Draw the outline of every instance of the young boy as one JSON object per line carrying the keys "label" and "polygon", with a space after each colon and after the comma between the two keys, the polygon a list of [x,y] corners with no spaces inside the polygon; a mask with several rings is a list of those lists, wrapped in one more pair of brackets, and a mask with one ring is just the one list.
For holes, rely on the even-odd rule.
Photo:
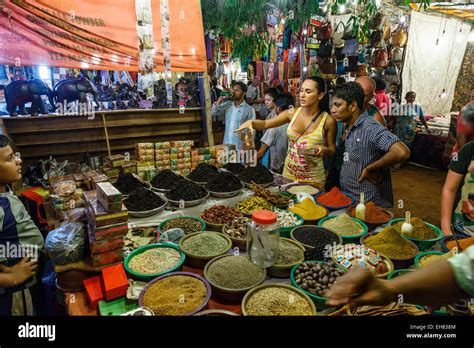
{"label": "young boy", "polygon": [[32,315],[40,312],[41,293],[41,264],[43,260],[44,242],[42,235],[30,217],[21,201],[13,194],[8,185],[21,179],[21,167],[22,161],[14,153],[6,136],[0,134],[0,315]]}

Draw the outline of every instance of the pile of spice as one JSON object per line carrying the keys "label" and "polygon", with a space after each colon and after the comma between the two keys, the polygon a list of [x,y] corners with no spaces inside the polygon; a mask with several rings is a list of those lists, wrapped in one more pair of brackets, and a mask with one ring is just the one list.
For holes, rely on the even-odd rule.
{"label": "pile of spice", "polygon": [[340,242],[338,236],[333,232],[327,229],[320,227],[314,226],[302,226],[296,228],[293,232],[293,238],[297,241],[314,249],[309,250],[312,254],[305,254],[305,259],[309,259],[309,256],[311,256],[313,260],[323,260],[331,257],[331,254],[329,248],[332,247]]}
{"label": "pile of spice", "polygon": [[218,286],[223,288],[236,290],[237,289],[242,289],[256,286],[262,279],[264,272],[261,268],[251,262],[247,256],[227,256],[213,262],[208,268],[206,273],[206,277],[209,281]]}
{"label": "pile of spice", "polygon": [[280,211],[275,212],[277,213],[277,219],[281,228],[287,228],[294,227],[300,224],[300,222],[294,213],[285,211],[278,210]]}
{"label": "pile of spice", "polygon": [[272,192],[254,183],[252,183],[249,188],[254,191],[256,196],[261,197],[271,204],[275,206],[287,206],[289,203],[289,198],[274,192]]}
{"label": "pile of spice", "polygon": [[294,264],[300,262],[304,259],[304,251],[292,243],[282,238],[281,238],[279,242],[279,247],[278,256],[274,264],[277,265],[287,265]]}
{"label": "pile of spice", "polygon": [[228,241],[222,237],[222,234],[215,232],[203,232],[195,235],[186,239],[181,245],[181,249],[187,253],[196,256],[207,257],[220,255],[225,252],[229,248]]}
{"label": "pile of spice", "polygon": [[138,187],[130,193],[129,197],[123,201],[124,204],[129,211],[136,212],[146,211],[155,209],[164,205],[165,201],[156,194],[149,190],[143,187]]}
{"label": "pile of spice", "polygon": [[144,252],[137,255],[132,258],[129,263],[129,268],[134,271],[141,274],[153,274],[160,273],[164,272],[173,268],[180,262],[181,258],[181,254],[176,250],[172,248],[152,248],[154,249],[149,249]]}
{"label": "pile of spice", "polygon": [[272,210],[273,207],[264,199],[260,197],[254,196],[240,202],[236,205],[237,210],[243,214],[246,214],[251,215],[254,211],[261,210]]}
{"label": "pile of spice", "polygon": [[[388,222],[390,218],[390,216],[387,212],[382,209],[378,207],[372,202],[367,202],[369,203],[365,204],[366,210],[365,220],[364,221],[369,223],[380,224]],[[355,205],[353,208],[352,206],[349,212],[351,216],[355,216]]]}
{"label": "pile of spice", "polygon": [[206,285],[200,280],[194,277],[178,275],[163,278],[150,286],[144,294],[143,301],[144,306],[151,309],[155,315],[174,316],[184,315],[195,310],[204,303],[207,293]]}
{"label": "pile of spice", "polygon": [[205,210],[202,215],[202,219],[209,223],[214,224],[222,224],[229,223],[235,218],[241,216],[240,212],[234,208],[225,206],[217,205],[214,206]]}
{"label": "pile of spice", "polygon": [[235,217],[230,224],[226,225],[225,233],[229,235],[229,237],[233,238],[234,239],[246,239],[247,235],[247,226],[250,221],[250,219],[245,217]]}
{"label": "pile of spice", "polygon": [[220,172],[211,177],[207,185],[207,189],[212,192],[217,192],[221,193],[228,192],[234,192],[242,189],[242,184],[238,178],[234,174],[227,172]]}
{"label": "pile of spice", "polygon": [[357,235],[363,232],[363,227],[356,221],[347,214],[343,213],[334,218],[330,219],[323,222],[322,226],[333,231],[337,234],[341,236],[352,236]]}
{"label": "pile of spice", "polygon": [[246,311],[248,315],[253,316],[308,316],[313,315],[312,307],[306,298],[296,291],[283,287],[273,286],[260,289],[250,296],[246,304]]}
{"label": "pile of spice", "polygon": [[[460,252],[464,251],[469,247],[472,245],[474,245],[474,236],[468,238],[458,239],[459,246],[461,250],[457,250]],[[445,243],[447,248],[451,250],[456,247],[457,249],[458,247],[456,240],[452,239],[454,240],[450,240]]]}
{"label": "pile of spice", "polygon": [[325,263],[311,262],[302,262],[295,271],[295,282],[302,289],[318,296],[323,297],[325,292],[331,287],[338,278],[345,273],[337,267],[333,261],[329,261]]}
{"label": "pile of spice", "polygon": [[[412,217],[410,222],[413,227],[413,232],[407,236],[422,240],[427,240],[434,239],[438,237],[438,235],[433,229],[426,225],[422,219],[416,217]],[[401,234],[401,227],[405,221],[401,221],[392,226]]]}
{"label": "pile of spice", "polygon": [[212,179],[217,173],[218,175],[218,169],[214,166],[210,165],[206,163],[201,163],[189,174],[188,178],[193,181],[198,182],[208,183],[210,179]]}
{"label": "pile of spice", "polygon": [[188,180],[182,180],[177,187],[173,189],[167,194],[167,198],[174,201],[178,201],[182,200],[187,201],[192,201],[201,199],[207,196],[207,192],[204,188],[199,185]]}
{"label": "pile of spice", "polygon": [[313,196],[319,193],[320,191],[319,189],[313,186],[309,185],[295,185],[290,187],[286,190],[286,191],[291,194],[296,195],[299,193],[307,193]]}
{"label": "pile of spice", "polygon": [[254,182],[258,184],[265,184],[273,182],[273,174],[266,168],[263,165],[259,164],[254,167],[249,167],[245,168],[239,176],[243,182],[248,183]]}
{"label": "pile of spice", "polygon": [[388,226],[380,232],[374,235],[365,238],[364,244],[369,247],[375,250],[392,259],[406,259],[412,257],[416,254],[416,250],[407,240],[403,238],[398,231],[392,227],[394,226]]}
{"label": "pile of spice", "polygon": [[165,190],[171,190],[179,186],[184,179],[183,177],[176,174],[172,171],[167,169],[159,172],[157,174],[150,182],[151,185],[155,188]]}
{"label": "pile of spice", "polygon": [[325,208],[314,203],[314,201],[309,198],[305,198],[301,203],[295,204],[289,208],[290,211],[300,215],[303,219],[308,220],[313,220],[320,219],[326,216],[327,212]]}
{"label": "pile of spice", "polygon": [[326,206],[333,207],[340,207],[347,206],[352,203],[352,199],[347,196],[340,191],[337,187],[334,187],[328,192],[321,195],[317,197],[317,202]]}
{"label": "pile of spice", "polygon": [[418,260],[418,263],[420,267],[424,267],[436,261],[444,259],[447,259],[453,256],[455,254],[451,251],[447,253],[442,255],[434,254],[428,254],[422,257]]}
{"label": "pile of spice", "polygon": [[241,174],[245,168],[242,164],[238,163],[227,163],[223,168],[237,175]]}
{"label": "pile of spice", "polygon": [[138,187],[142,186],[146,186],[136,178],[134,177],[132,173],[123,173],[121,174],[120,174],[116,182],[113,184],[115,188],[117,188],[121,193],[125,195],[129,195],[132,191]]}
{"label": "pile of spice", "polygon": [[165,232],[171,229],[175,228],[179,228],[183,230],[185,234],[195,233],[196,232],[200,232],[202,229],[202,223],[199,221],[194,219],[188,218],[177,218],[170,220],[163,224],[161,228],[160,228],[162,232]]}

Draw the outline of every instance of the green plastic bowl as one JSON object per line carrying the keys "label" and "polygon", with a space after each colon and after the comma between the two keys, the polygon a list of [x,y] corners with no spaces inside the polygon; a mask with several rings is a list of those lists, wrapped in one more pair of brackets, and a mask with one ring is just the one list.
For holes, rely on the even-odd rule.
{"label": "green plastic bowl", "polygon": [[414,260],[415,266],[416,268],[420,268],[422,267],[419,263],[420,259],[425,256],[428,255],[444,255],[444,253],[437,251],[430,251],[426,252],[420,252],[415,258],[415,262]]}
{"label": "green plastic bowl", "polygon": [[399,270],[395,270],[389,273],[387,277],[388,280],[395,278],[406,273],[408,273],[413,271],[415,270],[409,269],[397,269]]}
{"label": "green plastic bowl", "polygon": [[[327,298],[316,295],[308,291],[302,289],[296,282],[295,276],[295,272],[301,263],[297,263],[291,270],[290,274],[290,278],[292,286],[296,287],[297,289],[307,295],[314,303],[315,304],[318,311],[322,310],[328,307],[326,303]],[[311,261],[303,261],[306,262],[315,262],[321,264],[327,263],[324,261],[313,260]],[[342,272],[346,272],[346,270],[341,267],[336,263],[336,265],[341,271]]]}
{"label": "green plastic bowl", "polygon": [[[425,222],[425,226],[426,225],[435,231],[438,235],[438,237],[428,240],[423,240],[415,238],[414,238],[401,234],[403,237],[414,242],[418,247],[420,251],[424,251],[431,248],[434,245],[439,241],[440,241],[443,236],[443,232],[437,227],[429,223]],[[397,218],[389,221],[388,225],[391,226],[401,221],[402,221],[406,220],[403,218]]]}
{"label": "green plastic bowl", "polygon": [[[141,247],[133,251],[125,258],[124,263],[124,267],[127,272],[134,278],[140,280],[146,281],[150,281],[155,278],[168,273],[181,270],[183,264],[186,258],[184,253],[174,244],[168,243],[160,243],[156,244],[152,244]],[[159,273],[147,274],[142,274],[130,269],[129,264],[132,258],[150,249],[154,249],[157,248],[171,248],[179,252],[181,256],[181,258],[177,265],[170,269]]]}
{"label": "green plastic bowl", "polygon": [[[360,240],[361,237],[368,233],[368,227],[363,221],[353,217],[351,217],[353,220],[360,224],[363,228],[363,232],[359,234],[350,236],[346,236],[340,235],[341,239],[342,237],[343,244],[348,244],[350,243],[359,244]],[[329,216],[322,219],[318,222],[318,226],[324,227],[323,224],[326,221],[337,217],[335,216]]]}
{"label": "green plastic bowl", "polygon": [[167,219],[162,222],[158,225],[158,231],[161,234],[166,231],[161,230],[163,229],[161,228],[168,222],[172,220],[181,219],[190,219],[195,220],[201,223],[201,232],[206,230],[206,222],[199,218],[188,216],[184,216],[182,217],[175,217]]}
{"label": "green plastic bowl", "polygon": [[279,232],[280,230],[280,237],[287,238],[291,238],[290,233],[293,229],[300,226],[304,224],[304,219],[299,215],[295,213],[291,212],[289,213],[292,213],[298,220],[298,224],[291,227],[280,227]]}

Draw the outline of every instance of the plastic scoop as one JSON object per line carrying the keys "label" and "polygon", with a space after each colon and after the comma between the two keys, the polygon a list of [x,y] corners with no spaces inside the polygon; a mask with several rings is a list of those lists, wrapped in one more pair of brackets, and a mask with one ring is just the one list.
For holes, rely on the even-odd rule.
{"label": "plastic scoop", "polygon": [[406,235],[411,235],[413,232],[413,227],[411,223],[411,213],[408,211],[407,210],[405,217],[405,221],[402,225],[401,230],[402,233]]}
{"label": "plastic scoop", "polygon": [[366,209],[364,202],[364,195],[363,191],[360,195],[360,201],[358,205],[356,206],[356,210],[355,214],[358,219],[365,221]]}

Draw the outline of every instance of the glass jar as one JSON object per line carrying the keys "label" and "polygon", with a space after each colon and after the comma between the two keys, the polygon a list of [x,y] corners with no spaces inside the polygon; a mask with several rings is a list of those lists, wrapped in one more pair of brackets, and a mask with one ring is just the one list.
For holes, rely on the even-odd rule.
{"label": "glass jar", "polygon": [[280,232],[279,234],[279,224],[275,213],[268,210],[257,210],[252,215],[252,221],[248,223],[247,244],[247,251],[251,261],[255,264],[263,268],[267,268],[272,266],[278,257]]}
{"label": "glass jar", "polygon": [[245,128],[238,132],[239,138],[242,144],[243,151],[244,150],[251,150],[255,149],[255,142],[253,129]]}

